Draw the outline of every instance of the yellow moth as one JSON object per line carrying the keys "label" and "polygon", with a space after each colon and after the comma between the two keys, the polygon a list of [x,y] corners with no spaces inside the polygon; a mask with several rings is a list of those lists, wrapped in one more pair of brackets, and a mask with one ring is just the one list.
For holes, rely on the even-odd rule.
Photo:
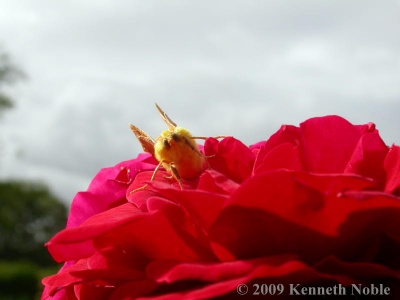
{"label": "yellow moth", "polygon": [[[156,158],[159,163],[155,169],[150,180],[154,180],[156,174],[161,166],[175,178],[179,184],[180,188],[182,189],[181,179],[192,179],[198,177],[203,170],[207,157],[200,152],[195,139],[206,139],[206,137],[194,137],[187,129],[177,126],[157,104],[155,104],[163,120],[169,128],[164,130],[156,140],[137,127],[129,123],[131,129],[140,143],[144,151],[149,153]],[[147,186],[134,190],[133,192],[140,190]],[[218,136],[214,138],[221,138],[224,136]]]}

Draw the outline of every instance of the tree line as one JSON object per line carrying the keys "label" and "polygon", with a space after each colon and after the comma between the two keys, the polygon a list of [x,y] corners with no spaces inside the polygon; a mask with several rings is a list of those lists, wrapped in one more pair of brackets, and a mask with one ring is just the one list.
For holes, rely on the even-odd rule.
{"label": "tree line", "polygon": [[[14,179],[12,180],[0,180],[0,299],[18,299],[22,300],[39,299],[42,287],[40,281],[44,275],[53,273],[57,266],[48,253],[44,245],[53,235],[65,226],[67,215],[67,208],[49,189],[44,183]],[[26,77],[23,71],[14,63],[7,52],[0,48],[0,118],[6,111],[15,107],[17,101],[5,92],[5,87],[14,83]],[[4,142],[0,140],[1,145]],[[6,143],[3,147],[7,147]]]}

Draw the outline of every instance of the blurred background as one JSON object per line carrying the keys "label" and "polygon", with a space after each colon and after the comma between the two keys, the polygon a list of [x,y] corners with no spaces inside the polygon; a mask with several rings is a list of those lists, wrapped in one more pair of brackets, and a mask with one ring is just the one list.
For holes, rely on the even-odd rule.
{"label": "blurred background", "polygon": [[[285,0],[244,1],[234,0],[206,1],[62,0],[12,1],[0,0],[0,197],[0,281],[19,274],[15,263],[40,266],[40,271],[31,271],[40,277],[51,266],[42,244],[65,223],[65,213],[75,193],[86,188],[99,169],[136,157],[142,150],[127,124],[132,123],[155,137],[166,128],[153,105],[156,101],[178,125],[185,127],[197,136],[232,135],[248,144],[267,139],[283,124],[296,125],[310,117],[334,114],[341,115],[354,124],[375,122],[386,144],[400,143],[400,0],[301,1]],[[22,240],[25,247],[35,244],[43,253],[16,251]],[[20,235],[21,241],[13,240]]]}

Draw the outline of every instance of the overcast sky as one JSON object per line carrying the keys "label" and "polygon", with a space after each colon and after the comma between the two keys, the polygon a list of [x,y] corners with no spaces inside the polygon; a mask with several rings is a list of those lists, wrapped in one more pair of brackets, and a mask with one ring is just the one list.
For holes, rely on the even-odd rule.
{"label": "overcast sky", "polygon": [[232,135],[249,144],[266,139],[283,124],[296,125],[310,117],[337,113],[355,124],[374,122],[388,145],[400,142],[400,0],[321,1],[269,0],[174,1],[48,0],[0,0],[0,45],[27,74],[28,79],[7,90],[17,101],[15,109],[6,113],[0,121],[0,178],[26,178],[44,181],[68,204],[76,192],[85,189],[98,170],[135,157],[142,151],[127,124],[132,123],[155,137],[166,128],[153,105],[156,101],[178,125],[188,128],[195,136]]}

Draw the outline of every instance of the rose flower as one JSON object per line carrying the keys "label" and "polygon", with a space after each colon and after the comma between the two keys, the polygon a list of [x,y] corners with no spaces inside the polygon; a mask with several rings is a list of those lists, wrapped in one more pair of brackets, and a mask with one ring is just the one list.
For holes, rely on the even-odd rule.
{"label": "rose flower", "polygon": [[87,191],[78,193],[73,201],[66,229],[54,236],[46,245],[53,258],[65,264],[58,273],[43,279],[45,287],[42,299],[220,299],[245,298],[241,283],[249,287],[247,296],[252,296],[255,284],[282,285],[285,290],[281,297],[288,293],[290,283],[305,286],[361,285],[382,284],[389,288],[392,297],[399,292],[400,282],[400,146],[387,147],[373,124],[353,125],[337,115],[308,119],[298,127],[284,125],[267,140],[248,147],[231,136],[220,141],[210,138],[206,140],[203,150],[209,165],[199,177],[193,180],[182,180],[182,190],[176,180],[160,168],[152,182],[150,179],[158,163],[150,154],[140,154],[137,158],[100,171],[93,180]]}

